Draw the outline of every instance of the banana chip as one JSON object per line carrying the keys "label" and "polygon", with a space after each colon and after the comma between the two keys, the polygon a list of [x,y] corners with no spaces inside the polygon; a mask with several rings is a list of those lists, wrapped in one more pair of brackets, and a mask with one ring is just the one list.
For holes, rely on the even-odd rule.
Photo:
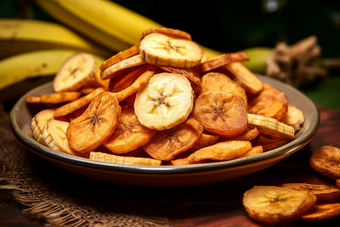
{"label": "banana chip", "polygon": [[319,222],[328,220],[333,219],[340,216],[340,203],[317,203],[309,210],[301,216],[300,215],[299,220],[311,222]]}
{"label": "banana chip", "polygon": [[309,164],[311,168],[322,174],[330,177],[334,179],[340,179],[340,149],[336,147],[332,146],[322,146],[315,151],[309,159]]}
{"label": "banana chip", "polygon": [[73,101],[78,99],[82,94],[81,92],[56,92],[58,93],[53,93],[37,95],[28,95],[26,98],[26,103],[39,103],[52,104],[56,104],[68,102]]}

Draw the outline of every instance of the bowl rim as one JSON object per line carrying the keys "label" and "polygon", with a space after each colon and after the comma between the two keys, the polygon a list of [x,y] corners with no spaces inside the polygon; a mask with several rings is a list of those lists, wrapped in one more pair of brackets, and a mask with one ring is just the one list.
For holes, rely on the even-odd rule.
{"label": "bowl rim", "polygon": [[253,163],[280,156],[287,156],[297,151],[307,144],[315,135],[320,125],[320,114],[315,104],[306,96],[301,92],[295,88],[278,80],[259,75],[258,76],[261,80],[270,84],[275,84],[293,92],[303,98],[305,103],[310,106],[313,121],[305,132],[301,136],[278,148],[253,156],[226,161],[200,164],[175,166],[168,165],[156,166],[124,165],[109,163],[105,163],[71,155],[57,151],[40,144],[30,137],[26,135],[18,125],[17,119],[21,106],[25,104],[26,95],[32,94],[44,88],[52,85],[52,81],[39,86],[29,91],[18,100],[13,107],[10,113],[10,126],[12,133],[26,148],[40,156],[52,159],[56,161],[78,166],[101,170],[130,173],[149,174],[176,174],[209,171],[246,165]]}

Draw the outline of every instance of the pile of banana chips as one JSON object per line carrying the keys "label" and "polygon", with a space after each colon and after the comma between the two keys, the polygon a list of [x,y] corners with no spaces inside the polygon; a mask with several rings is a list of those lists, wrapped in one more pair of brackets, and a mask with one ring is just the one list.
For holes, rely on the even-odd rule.
{"label": "pile of banana chips", "polygon": [[141,35],[140,42],[129,48],[109,58],[98,67],[93,56],[88,53],[77,53],[68,58],[60,68],[53,81],[54,93],[27,96],[26,103],[43,103],[54,104],[54,108],[46,108],[35,115],[31,122],[32,137],[38,142],[58,151],[90,159],[121,164],[140,165],[185,165],[201,163],[225,161],[255,155],[281,146],[294,139],[295,134],[304,124],[304,115],[298,108],[288,103],[286,95],[276,88],[263,82],[243,65],[242,61],[250,60],[244,52],[226,53],[209,60],[201,47],[193,41],[190,34],[180,30],[162,27],[146,29]]}

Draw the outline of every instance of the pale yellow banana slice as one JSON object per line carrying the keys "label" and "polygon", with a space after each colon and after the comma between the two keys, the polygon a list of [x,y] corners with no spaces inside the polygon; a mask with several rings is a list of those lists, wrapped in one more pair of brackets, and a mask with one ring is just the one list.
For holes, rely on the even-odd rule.
{"label": "pale yellow banana slice", "polygon": [[34,139],[38,142],[43,145],[46,145],[42,134],[44,126],[49,120],[54,118],[54,110],[52,109],[45,109],[39,112],[32,118],[30,127],[31,129],[33,139]]}
{"label": "pale yellow banana slice", "polygon": [[303,113],[300,109],[295,106],[291,104],[288,104],[288,110],[285,114],[280,120],[282,122],[286,124],[292,126],[297,132],[303,125],[304,121],[304,117]]}
{"label": "pale yellow banana slice", "polygon": [[55,77],[53,81],[53,88],[55,92],[68,91],[76,91],[92,79],[95,75],[97,67],[95,59],[93,55],[86,53],[77,53],[68,58],[63,64],[60,68]]}
{"label": "pale yellow banana slice", "polygon": [[144,60],[151,64],[161,66],[168,66],[180,68],[191,68],[195,66],[200,63],[203,55],[201,48],[194,42],[190,40],[172,37],[164,34],[158,33],[152,33],[143,38],[140,45],[140,54]]}
{"label": "pale yellow banana slice", "polygon": [[312,208],[315,203],[317,199],[313,192],[309,190],[298,190],[290,188],[281,187],[273,186],[256,186],[251,189],[245,192],[243,199],[243,203],[245,207],[247,213],[249,217],[261,223],[272,225],[276,225],[282,223],[291,221],[296,219],[307,211]]}
{"label": "pale yellow banana slice", "polygon": [[57,151],[58,151],[69,154],[79,156],[83,156],[84,158],[84,155],[78,153],[72,149],[69,145],[68,140],[66,134],[67,129],[69,125],[69,122],[61,121],[53,119],[50,119],[45,125],[42,133],[46,146],[47,146]]}
{"label": "pale yellow banana slice", "polygon": [[134,157],[121,156],[109,154],[98,152],[90,152],[90,156],[89,159],[91,160],[100,161],[108,163],[112,163],[126,165],[143,165],[156,166],[160,166],[162,162],[159,160],[154,159],[150,158]]}
{"label": "pale yellow banana slice", "polygon": [[168,73],[160,73],[154,75],[145,86],[138,90],[134,104],[135,112],[140,123],[146,127],[159,130],[169,129],[183,122],[187,119],[193,108],[194,94],[189,80],[184,76],[178,74]]}
{"label": "pale yellow banana slice", "polygon": [[293,127],[285,124],[273,118],[262,116],[260,115],[248,114],[248,121],[249,125],[254,126],[258,128],[261,134],[268,136],[273,139],[278,139],[282,140],[283,139],[290,139],[288,140],[294,139],[295,131]]}

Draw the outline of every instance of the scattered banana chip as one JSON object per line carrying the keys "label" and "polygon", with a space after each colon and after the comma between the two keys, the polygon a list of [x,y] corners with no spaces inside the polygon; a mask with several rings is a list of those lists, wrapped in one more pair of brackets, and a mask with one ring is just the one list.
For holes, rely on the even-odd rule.
{"label": "scattered banana chip", "polygon": [[246,130],[248,125],[247,116],[245,105],[243,99],[239,96],[232,93],[221,91],[208,91],[203,93],[196,99],[192,115],[196,120],[202,124],[205,130],[213,134],[226,137],[234,137],[243,134]]}
{"label": "scattered banana chip", "polygon": [[311,168],[322,174],[330,177],[334,179],[340,179],[340,148],[339,148],[332,146],[323,146],[319,148],[310,156],[309,160],[309,164]]}
{"label": "scattered banana chip", "polygon": [[84,85],[89,81],[90,81],[95,74],[97,69],[97,65],[95,59],[92,54],[84,53],[77,53],[68,58],[63,64],[59,70],[54,78],[53,83],[53,88],[55,92],[70,91],[76,91]]}
{"label": "scattered banana chip", "polygon": [[295,106],[291,104],[288,104],[288,109],[287,111],[280,120],[282,122],[293,127],[295,130],[296,131],[300,130],[304,123],[304,116],[301,110]]}
{"label": "scattered banana chip", "polygon": [[73,101],[78,99],[82,94],[81,92],[56,92],[58,93],[53,93],[37,95],[28,95],[26,98],[26,103],[37,103],[54,104],[58,104]]}
{"label": "scattered banana chip", "polygon": [[118,121],[118,124],[110,138],[103,143],[103,147],[104,146],[109,149],[112,153],[117,154],[127,153],[128,152],[136,149],[146,144],[155,136],[157,132],[156,130],[147,128],[140,124],[135,113],[133,108],[129,107],[121,107],[121,114]]}
{"label": "scattered banana chip", "polygon": [[180,154],[192,148],[199,139],[203,132],[203,128],[194,118],[189,118],[188,120],[168,130],[158,131],[156,135],[150,142],[143,146],[143,148],[149,155],[155,159],[160,160],[169,161],[173,159]]}
{"label": "scattered banana chip", "polygon": [[322,184],[317,184],[297,183],[286,183],[281,185],[283,187],[287,187],[292,188],[298,190],[306,190],[306,189],[311,191],[316,195],[318,203],[319,202],[321,201],[326,202],[333,201],[334,199],[338,198],[340,193],[340,189],[338,188],[332,187]]}
{"label": "scattered banana chip", "polygon": [[177,38],[160,33],[151,33],[146,36],[141,40],[140,49],[140,54],[145,61],[153,65],[162,66],[168,66],[180,68],[191,68],[195,66],[200,63],[202,56],[202,51],[200,47],[194,42],[190,40],[179,38]]}
{"label": "scattered banana chip", "polygon": [[109,92],[103,91],[92,100],[89,106],[84,113],[80,116],[71,121],[68,128],[66,133],[69,144],[71,148],[80,153],[88,153],[92,151],[98,147],[110,137],[117,125],[121,110],[119,103],[115,96]]}
{"label": "scattered banana chip", "polygon": [[243,198],[243,204],[249,217],[258,222],[264,224],[273,225],[277,225],[283,223],[292,221],[297,219],[306,212],[312,208],[315,203],[317,199],[313,192],[306,190],[298,190],[290,188],[273,186],[254,186],[253,188],[245,192]]}
{"label": "scattered banana chip", "polygon": [[316,203],[313,207],[301,216],[300,215],[299,220],[311,222],[317,222],[329,220],[340,216],[340,203]]}

